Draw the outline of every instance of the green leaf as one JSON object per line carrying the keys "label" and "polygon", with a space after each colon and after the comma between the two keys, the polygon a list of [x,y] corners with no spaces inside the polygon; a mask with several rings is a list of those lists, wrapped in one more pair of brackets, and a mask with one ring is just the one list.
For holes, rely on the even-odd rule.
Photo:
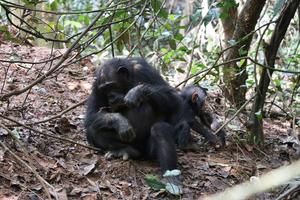
{"label": "green leaf", "polygon": [[243,47],[239,49],[239,55],[242,56],[246,56],[248,52],[249,51],[245,50]]}
{"label": "green leaf", "polygon": [[170,39],[169,42],[170,48],[174,50],[176,49],[176,41],[174,39]]}
{"label": "green leaf", "polygon": [[2,25],[1,27],[0,25],[0,32],[8,32],[8,29],[6,25]]}
{"label": "green leaf", "polygon": [[246,60],[247,59],[241,59],[239,62],[238,67],[240,67],[240,68],[245,64]]}
{"label": "green leaf", "polygon": [[174,21],[175,21],[176,17],[176,15],[172,14],[171,13],[168,17],[169,20]]}
{"label": "green leaf", "polygon": [[152,189],[156,190],[160,190],[165,189],[166,185],[158,180],[157,176],[151,175],[146,175],[145,178],[144,178],[148,186]]}
{"label": "green leaf", "polygon": [[21,137],[19,132],[19,128],[14,128],[12,131],[12,132],[16,138],[20,139]]}
{"label": "green leaf", "polygon": [[229,16],[229,9],[236,7],[238,7],[239,4],[234,1],[236,0],[225,0],[221,1],[218,5],[218,7],[223,8],[223,12],[219,14],[219,17],[222,19],[227,19]]}
{"label": "green leaf", "polygon": [[263,119],[262,112],[260,111],[256,112],[255,114],[258,120],[262,120]]}
{"label": "green leaf", "polygon": [[157,13],[159,10],[158,16],[163,17],[161,18],[167,19],[168,17],[168,13],[163,7],[162,9],[162,5],[161,1],[157,0],[151,0],[151,5],[154,11],[154,13]]}
{"label": "green leaf", "polygon": [[172,25],[169,23],[165,23],[164,27],[168,30],[170,30],[168,31],[172,30]]}
{"label": "green leaf", "polygon": [[281,87],[282,82],[283,81],[279,79],[275,79],[274,82],[276,87]]}
{"label": "green leaf", "polygon": [[184,72],[185,74],[185,70],[181,68],[176,68],[176,69],[178,72],[183,74]]}
{"label": "green leaf", "polygon": [[119,52],[122,52],[124,48],[124,44],[123,40],[120,39],[115,42],[117,43],[115,43]]}
{"label": "green leaf", "polygon": [[155,13],[159,11],[157,10],[159,10],[161,6],[161,2],[158,0],[151,0],[151,5]]}
{"label": "green leaf", "polygon": [[176,185],[171,183],[167,183],[165,189],[170,193],[174,195],[179,195],[183,193],[182,188],[182,187]]}
{"label": "green leaf", "polygon": [[255,81],[252,79],[247,79],[246,82],[247,88],[249,88],[254,85]]}
{"label": "green leaf", "polygon": [[176,34],[175,34],[174,38],[178,41],[179,41],[183,40],[184,36],[182,34],[178,33]]}
{"label": "green leaf", "polygon": [[82,26],[82,24],[81,23],[76,21],[66,20],[65,22],[65,26],[70,26],[74,28],[81,28]]}
{"label": "green leaf", "polygon": [[169,14],[168,13],[164,8],[162,8],[159,13],[158,16],[163,17],[161,18],[167,19]]}
{"label": "green leaf", "polygon": [[59,1],[56,0],[52,1],[52,3],[50,3],[50,9],[53,11],[57,11],[59,6],[58,2]]}

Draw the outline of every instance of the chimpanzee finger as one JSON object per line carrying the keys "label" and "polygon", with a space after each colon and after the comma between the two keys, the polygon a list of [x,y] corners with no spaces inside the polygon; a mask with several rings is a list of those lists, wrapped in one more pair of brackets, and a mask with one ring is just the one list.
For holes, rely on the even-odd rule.
{"label": "chimpanzee finger", "polygon": [[130,129],[124,130],[118,134],[120,134],[120,139],[125,142],[130,142],[134,140],[136,136],[136,135],[133,129],[132,128],[128,128]]}

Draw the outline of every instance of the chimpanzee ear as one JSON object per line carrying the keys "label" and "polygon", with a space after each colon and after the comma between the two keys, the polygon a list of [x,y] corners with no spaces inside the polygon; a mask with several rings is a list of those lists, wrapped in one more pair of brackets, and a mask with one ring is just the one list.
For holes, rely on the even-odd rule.
{"label": "chimpanzee ear", "polygon": [[120,66],[117,70],[117,74],[124,77],[129,78],[129,70],[124,66]]}
{"label": "chimpanzee ear", "polygon": [[199,96],[198,95],[196,92],[194,92],[191,97],[192,104],[193,103],[195,103],[198,99]]}

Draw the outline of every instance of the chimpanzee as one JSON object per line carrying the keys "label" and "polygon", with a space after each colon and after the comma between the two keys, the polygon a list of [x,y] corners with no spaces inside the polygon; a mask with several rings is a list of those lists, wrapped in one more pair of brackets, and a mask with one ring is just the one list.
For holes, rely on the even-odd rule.
{"label": "chimpanzee", "polygon": [[[212,132],[217,130],[220,126],[215,116],[204,108],[206,96],[207,96],[206,89],[199,86],[190,85],[185,87],[180,91],[180,95],[183,99],[185,106],[185,110],[189,111],[185,117],[189,122],[190,125],[193,130],[203,135],[207,140],[213,144],[217,144],[219,139],[223,147],[225,145],[225,141],[226,133],[221,129],[215,136]],[[216,135],[219,137],[217,139]]]}
{"label": "chimpanzee", "polygon": [[183,118],[184,106],[183,100],[178,94],[176,90],[168,85],[154,68],[149,65],[143,58],[129,58],[125,59],[117,58],[104,63],[97,72],[92,91],[87,104],[87,108],[85,126],[87,130],[87,136],[88,142],[97,147],[109,151],[105,156],[119,156],[124,158],[144,156],[147,158],[158,160],[163,171],[176,169],[177,158],[174,140],[182,145],[188,142],[190,137],[190,128]]}

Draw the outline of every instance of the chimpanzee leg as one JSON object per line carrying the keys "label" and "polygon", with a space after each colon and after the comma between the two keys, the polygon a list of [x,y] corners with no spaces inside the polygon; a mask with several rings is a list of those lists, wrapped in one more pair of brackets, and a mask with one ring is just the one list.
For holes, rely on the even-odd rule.
{"label": "chimpanzee leg", "polygon": [[114,130],[102,129],[98,128],[96,129],[93,127],[88,127],[87,131],[88,133],[88,139],[89,143],[101,149],[106,150],[116,149],[123,148],[127,145],[119,139],[118,140],[118,135],[116,131]]}
{"label": "chimpanzee leg", "polygon": [[167,170],[171,170],[176,169],[177,163],[177,158],[176,149],[173,137],[175,131],[173,127],[169,124],[164,122],[158,122],[153,125],[151,129],[151,134],[148,142],[147,149],[147,155],[152,159],[157,159],[159,162],[161,169],[163,173]]}
{"label": "chimpanzee leg", "polygon": [[183,148],[190,144],[191,142],[190,125],[185,121],[181,121],[183,122],[179,122],[175,127],[175,140],[178,145]]}

